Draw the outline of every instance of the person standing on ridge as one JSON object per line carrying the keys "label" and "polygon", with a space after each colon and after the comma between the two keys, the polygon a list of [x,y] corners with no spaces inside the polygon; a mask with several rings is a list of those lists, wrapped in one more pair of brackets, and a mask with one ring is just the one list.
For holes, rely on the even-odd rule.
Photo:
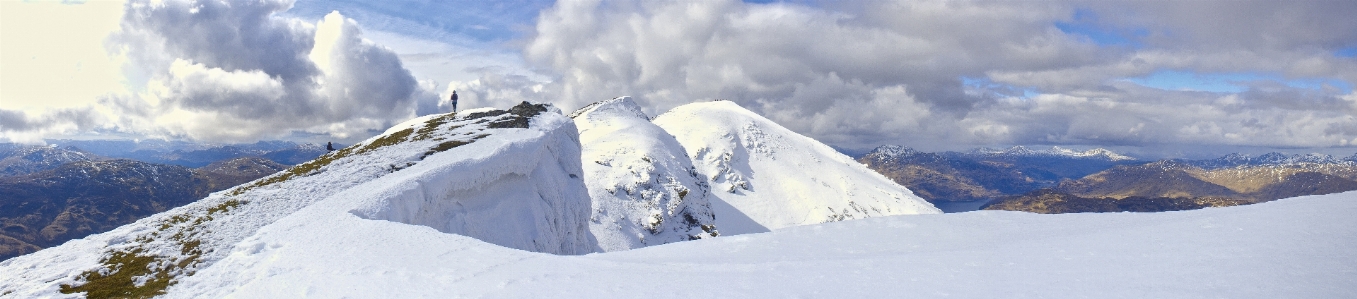
{"label": "person standing on ridge", "polygon": [[458,96],[455,90],[451,94],[450,98],[450,102],[452,106],[454,114],[457,110],[458,98]]}

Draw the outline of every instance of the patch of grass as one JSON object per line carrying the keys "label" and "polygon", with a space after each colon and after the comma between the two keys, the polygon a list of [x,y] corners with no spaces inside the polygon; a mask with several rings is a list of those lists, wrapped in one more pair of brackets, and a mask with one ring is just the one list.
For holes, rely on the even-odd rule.
{"label": "patch of grass", "polygon": [[[173,216],[161,224],[158,231],[136,238],[135,242],[143,245],[152,243],[162,232],[169,233],[174,227],[183,227],[170,236],[168,240],[179,246],[180,256],[175,257],[150,254],[142,247],[114,250],[101,260],[102,267],[83,272],[78,278],[85,283],[78,285],[61,285],[59,291],[65,294],[86,293],[86,298],[96,299],[105,298],[149,298],[164,294],[164,290],[175,283],[174,279],[176,275],[193,275],[186,270],[199,263],[204,252],[201,239],[196,238],[200,224],[213,220],[212,214],[227,213],[249,202],[231,199],[207,209],[205,215],[182,214]],[[137,278],[145,279],[139,286]]]}
{"label": "patch of grass", "polygon": [[440,143],[424,153],[420,158],[421,160],[428,156],[436,153],[445,151],[468,144],[472,143],[489,135],[485,134],[481,134],[473,137],[467,140],[458,140],[448,141]]}
{"label": "patch of grass", "polygon": [[414,132],[414,128],[409,128],[384,136],[373,141],[358,149],[354,154],[363,154],[380,148],[397,144],[406,141],[409,136]]}
{"label": "patch of grass", "polygon": [[173,216],[167,221],[162,223],[158,230],[163,231],[173,226],[181,223],[185,223],[193,219],[193,217],[189,215],[185,215],[181,214],[182,215],[177,215]]}
{"label": "patch of grass", "polygon": [[[66,294],[86,292],[86,298],[91,299],[116,298],[149,298],[164,294],[164,290],[172,284],[171,277],[167,271],[154,271],[149,267],[160,258],[153,255],[144,255],[142,249],[138,248],[130,251],[116,251],[102,261],[105,266],[99,269],[87,271],[80,278],[86,282],[81,286],[61,285],[60,292]],[[141,277],[150,275],[140,286],[136,285],[135,277]]]}
{"label": "patch of grass", "polygon": [[[417,131],[413,140],[424,140],[429,138],[443,125],[455,119],[455,113],[450,113],[439,117],[433,118],[426,122],[424,126]],[[458,127],[453,127],[448,130],[455,129]]]}
{"label": "patch of grass", "polygon": [[219,212],[224,212],[237,207],[246,202],[241,201],[234,199],[229,199],[218,205],[210,208],[207,211],[209,215]]}

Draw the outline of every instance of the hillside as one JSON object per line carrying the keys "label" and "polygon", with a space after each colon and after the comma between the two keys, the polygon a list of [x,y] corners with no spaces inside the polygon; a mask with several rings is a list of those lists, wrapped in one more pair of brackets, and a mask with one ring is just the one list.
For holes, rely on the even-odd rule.
{"label": "hillside", "polygon": [[215,162],[194,170],[196,174],[206,179],[208,186],[209,193],[235,186],[287,169],[287,165],[281,164],[268,159],[257,157],[241,157],[222,161]]}
{"label": "hillside", "polygon": [[[366,141],[281,172],[109,231],[0,263],[0,268],[16,277],[0,282],[0,294],[24,294],[28,296],[86,293],[90,298],[137,297],[176,293],[170,287],[184,287],[183,279],[224,266],[230,274],[248,269],[223,260],[243,253],[268,254],[278,248],[251,241],[277,234],[294,234],[294,239],[319,238],[348,243],[334,248],[350,248],[354,240],[391,247],[390,239],[400,236],[401,229],[368,230],[375,227],[395,226],[408,228],[425,236],[460,234],[510,248],[561,254],[579,254],[597,250],[587,228],[588,195],[581,177],[579,144],[573,122],[548,106],[524,103],[507,110],[477,109],[455,114],[433,115],[408,121]],[[346,233],[373,233],[365,239],[342,239]]]}
{"label": "hillside", "polygon": [[156,164],[124,159],[71,162],[54,169],[21,176],[0,177],[0,234],[0,261],[92,234],[104,232],[154,214],[193,202],[211,193],[268,175],[282,169],[281,165],[257,158],[239,158],[220,162],[208,167],[193,169],[175,165]]}
{"label": "hillside", "polygon": [[105,158],[70,147],[22,145],[9,143],[0,143],[0,177],[23,175],[54,169],[64,164],[75,162],[100,160]]}
{"label": "hillside", "polygon": [[900,184],[907,187],[921,197],[932,202],[943,201],[967,201],[986,200],[1014,193],[1020,193],[1036,189],[1044,185],[1042,181],[1025,175],[1006,163],[990,163],[940,154],[920,152],[906,147],[896,146],[881,146],[857,160],[859,162]]}

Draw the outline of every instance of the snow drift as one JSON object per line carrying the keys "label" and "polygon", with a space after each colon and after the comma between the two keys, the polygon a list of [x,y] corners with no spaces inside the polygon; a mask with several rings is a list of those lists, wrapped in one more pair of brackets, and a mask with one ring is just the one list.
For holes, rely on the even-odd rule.
{"label": "snow drift", "polygon": [[[494,121],[478,123],[471,120],[492,112],[471,112],[466,119],[454,119],[447,124],[438,124],[436,119],[403,130],[426,130],[448,136],[449,153],[431,156],[424,162],[405,170],[360,186],[346,196],[346,200],[361,203],[352,213],[364,218],[427,226],[443,232],[468,236],[510,248],[558,254],[581,254],[594,251],[585,220],[589,217],[589,200],[581,173],[579,140],[573,123],[555,111],[548,114],[545,106],[521,105],[508,111],[522,121],[531,120],[531,125],[520,123],[529,130],[512,130],[490,135],[484,132],[495,125]],[[428,126],[448,126],[428,130]]]}
{"label": "snow drift", "polygon": [[940,211],[908,190],[824,144],[789,130],[730,101],[713,101],[680,106],[655,118],[654,123],[676,137],[692,158],[698,172],[706,176],[716,198],[713,202],[718,226],[723,234],[734,234],[760,232],[792,226],[880,216],[910,214],[936,214]]}
{"label": "snow drift", "polygon": [[590,228],[603,251],[613,251],[718,236],[709,200],[710,192],[705,179],[698,174],[678,141],[654,123],[629,96],[594,103],[571,114],[578,128],[583,149],[582,161],[593,209]]}

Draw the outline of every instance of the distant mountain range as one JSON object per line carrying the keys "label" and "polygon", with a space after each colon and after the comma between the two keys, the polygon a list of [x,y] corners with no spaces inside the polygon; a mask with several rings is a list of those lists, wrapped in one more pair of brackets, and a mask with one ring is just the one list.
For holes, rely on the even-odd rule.
{"label": "distant mountain range", "polygon": [[931,202],[968,201],[987,200],[1004,196],[1024,193],[1046,187],[1054,186],[1063,180],[1079,178],[1114,166],[1141,163],[1133,158],[1102,149],[1095,149],[1081,152],[1055,147],[1050,149],[1034,150],[1019,146],[1003,150],[981,149],[965,152],[926,153],[901,146],[890,145],[880,147],[857,159],[862,163],[900,184],[909,188],[921,197]]}
{"label": "distant mountain range", "polygon": [[[210,162],[198,168],[104,156],[82,150],[76,146],[0,144],[0,260],[60,244],[68,240],[106,231],[149,215],[192,202],[214,192],[275,173],[288,167],[276,160],[291,161],[313,155],[315,145],[300,145],[289,142],[276,142],[271,148],[262,146],[250,147],[222,146],[188,151],[181,149],[140,150],[126,153],[159,153],[160,161],[176,161],[194,165]],[[83,142],[90,146],[128,144],[132,141]],[[272,159],[260,157],[259,153],[275,155]]]}
{"label": "distant mountain range", "polygon": [[[1284,155],[1277,152],[1254,157],[1237,154],[1206,160],[1165,160],[1136,165],[1117,166],[1076,180],[1065,181],[1052,188],[1019,196],[1008,197],[989,203],[984,209],[1016,210],[1047,213],[1099,211],[1165,211],[1248,204],[1306,195],[1318,195],[1357,190],[1357,161],[1351,158],[1339,159],[1325,155]],[[1100,207],[1089,206],[1087,202],[1102,202]],[[1127,207],[1133,201],[1137,207]],[[1072,208],[1080,205],[1087,208]]]}
{"label": "distant mountain range", "polygon": [[[255,143],[218,145],[199,144],[179,141],[147,140],[140,141],[130,140],[47,140],[49,144],[69,149],[74,149],[106,157],[132,159],[146,162],[177,165],[196,168],[205,166],[218,161],[242,157],[262,157],[281,164],[293,165],[312,160],[327,152],[325,146],[308,143],[300,144],[288,141],[260,141]],[[343,148],[339,144],[335,148]]]}
{"label": "distant mountain range", "polygon": [[1256,156],[1233,154],[1214,159],[1142,161],[1104,149],[1077,151],[1056,147],[1049,149],[1031,149],[1023,147],[1004,149],[980,149],[967,152],[926,153],[899,146],[882,146],[859,158],[860,162],[907,187],[930,202],[943,203],[958,201],[991,201],[982,208],[1050,213],[1136,211],[1163,211],[1246,204],[1297,196],[1335,193],[1357,189],[1357,155],[1341,158],[1319,154],[1290,155],[1272,153]]}
{"label": "distant mountain range", "polygon": [[63,243],[69,240],[107,231],[150,215],[193,202],[211,193],[268,175],[286,168],[287,166],[257,157],[243,157],[219,162],[195,169],[174,165],[149,163],[127,159],[86,160],[62,164],[55,168],[24,175],[0,177],[0,260],[6,259]]}

